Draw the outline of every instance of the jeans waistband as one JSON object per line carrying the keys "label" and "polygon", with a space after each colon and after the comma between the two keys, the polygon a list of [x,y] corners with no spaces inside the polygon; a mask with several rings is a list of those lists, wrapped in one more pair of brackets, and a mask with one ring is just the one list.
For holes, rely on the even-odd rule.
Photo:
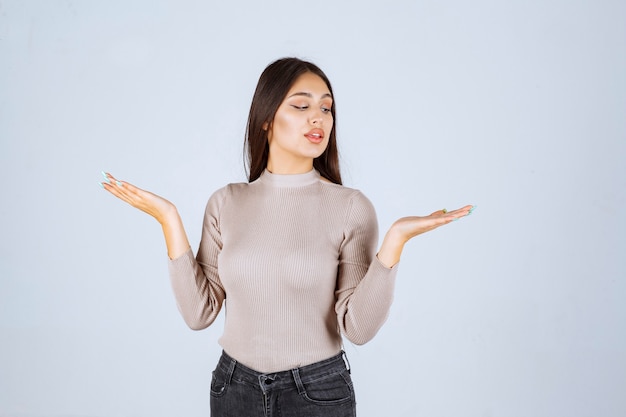
{"label": "jeans waistband", "polygon": [[300,389],[302,384],[307,384],[323,378],[327,376],[346,371],[350,371],[349,365],[344,351],[330,358],[308,365],[290,370],[282,371],[271,373],[262,373],[242,365],[223,351],[217,366],[228,375],[228,382],[232,379],[260,387],[264,391],[271,389],[282,389],[295,384]]}

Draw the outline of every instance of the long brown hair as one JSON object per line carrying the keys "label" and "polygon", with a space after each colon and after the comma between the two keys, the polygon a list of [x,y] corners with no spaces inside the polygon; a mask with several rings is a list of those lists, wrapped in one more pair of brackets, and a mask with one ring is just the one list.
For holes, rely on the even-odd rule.
{"label": "long brown hair", "polygon": [[[244,146],[244,152],[246,159],[246,167],[249,183],[257,179],[267,167],[269,152],[269,147],[266,127],[272,123],[278,108],[299,76],[308,72],[318,75],[324,81],[332,96],[333,91],[329,80],[322,70],[314,64],[297,58],[282,58],[272,63],[264,70],[259,79],[252,101],[248,118]],[[312,162],[314,167],[321,175],[336,184],[342,184],[336,138],[336,126],[335,101],[333,96],[333,101],[331,108],[334,124],[329,136],[329,142],[324,152]]]}

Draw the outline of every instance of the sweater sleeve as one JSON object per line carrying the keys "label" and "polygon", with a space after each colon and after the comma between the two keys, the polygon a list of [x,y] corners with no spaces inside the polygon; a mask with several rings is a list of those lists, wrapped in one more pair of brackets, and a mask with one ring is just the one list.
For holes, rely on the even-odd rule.
{"label": "sweater sleeve", "polygon": [[191,249],[179,257],[169,261],[169,272],[172,286],[178,308],[187,325],[194,330],[200,330],[209,326],[216,318],[220,310],[226,295],[218,274],[218,256],[222,247],[219,212],[224,200],[227,188],[225,187],[212,195],[207,204],[204,219],[201,240],[196,258],[194,257]]}
{"label": "sweater sleeve", "polygon": [[397,264],[392,268],[388,268],[381,263],[375,255],[378,241],[378,226],[374,208],[370,201],[361,193],[357,191],[353,194],[345,222],[344,237],[340,252],[336,294],[336,304],[335,308],[341,332],[352,342],[358,345],[364,344],[373,338],[386,320],[393,298],[393,294],[397,269]]}

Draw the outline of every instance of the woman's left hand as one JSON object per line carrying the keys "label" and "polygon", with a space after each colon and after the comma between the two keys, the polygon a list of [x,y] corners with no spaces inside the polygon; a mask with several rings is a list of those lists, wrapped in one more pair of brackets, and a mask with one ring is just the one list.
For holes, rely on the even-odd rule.
{"label": "woman's left hand", "polygon": [[399,261],[402,250],[404,246],[411,238],[427,232],[471,214],[476,206],[468,205],[459,209],[451,211],[443,210],[436,211],[427,216],[412,216],[400,218],[391,226],[384,239],[377,258],[385,265],[391,267]]}

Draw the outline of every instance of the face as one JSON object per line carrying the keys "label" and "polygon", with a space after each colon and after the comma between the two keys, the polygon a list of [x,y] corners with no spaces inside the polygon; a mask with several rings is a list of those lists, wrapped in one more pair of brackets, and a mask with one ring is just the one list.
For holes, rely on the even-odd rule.
{"label": "face", "polygon": [[270,172],[282,174],[293,174],[309,172],[313,167],[313,159],[320,156],[327,147],[330,134],[333,127],[333,118],[331,113],[332,97],[326,83],[318,76],[312,73],[305,73],[298,77],[278,109],[272,122],[268,127],[269,154],[267,167]]}

